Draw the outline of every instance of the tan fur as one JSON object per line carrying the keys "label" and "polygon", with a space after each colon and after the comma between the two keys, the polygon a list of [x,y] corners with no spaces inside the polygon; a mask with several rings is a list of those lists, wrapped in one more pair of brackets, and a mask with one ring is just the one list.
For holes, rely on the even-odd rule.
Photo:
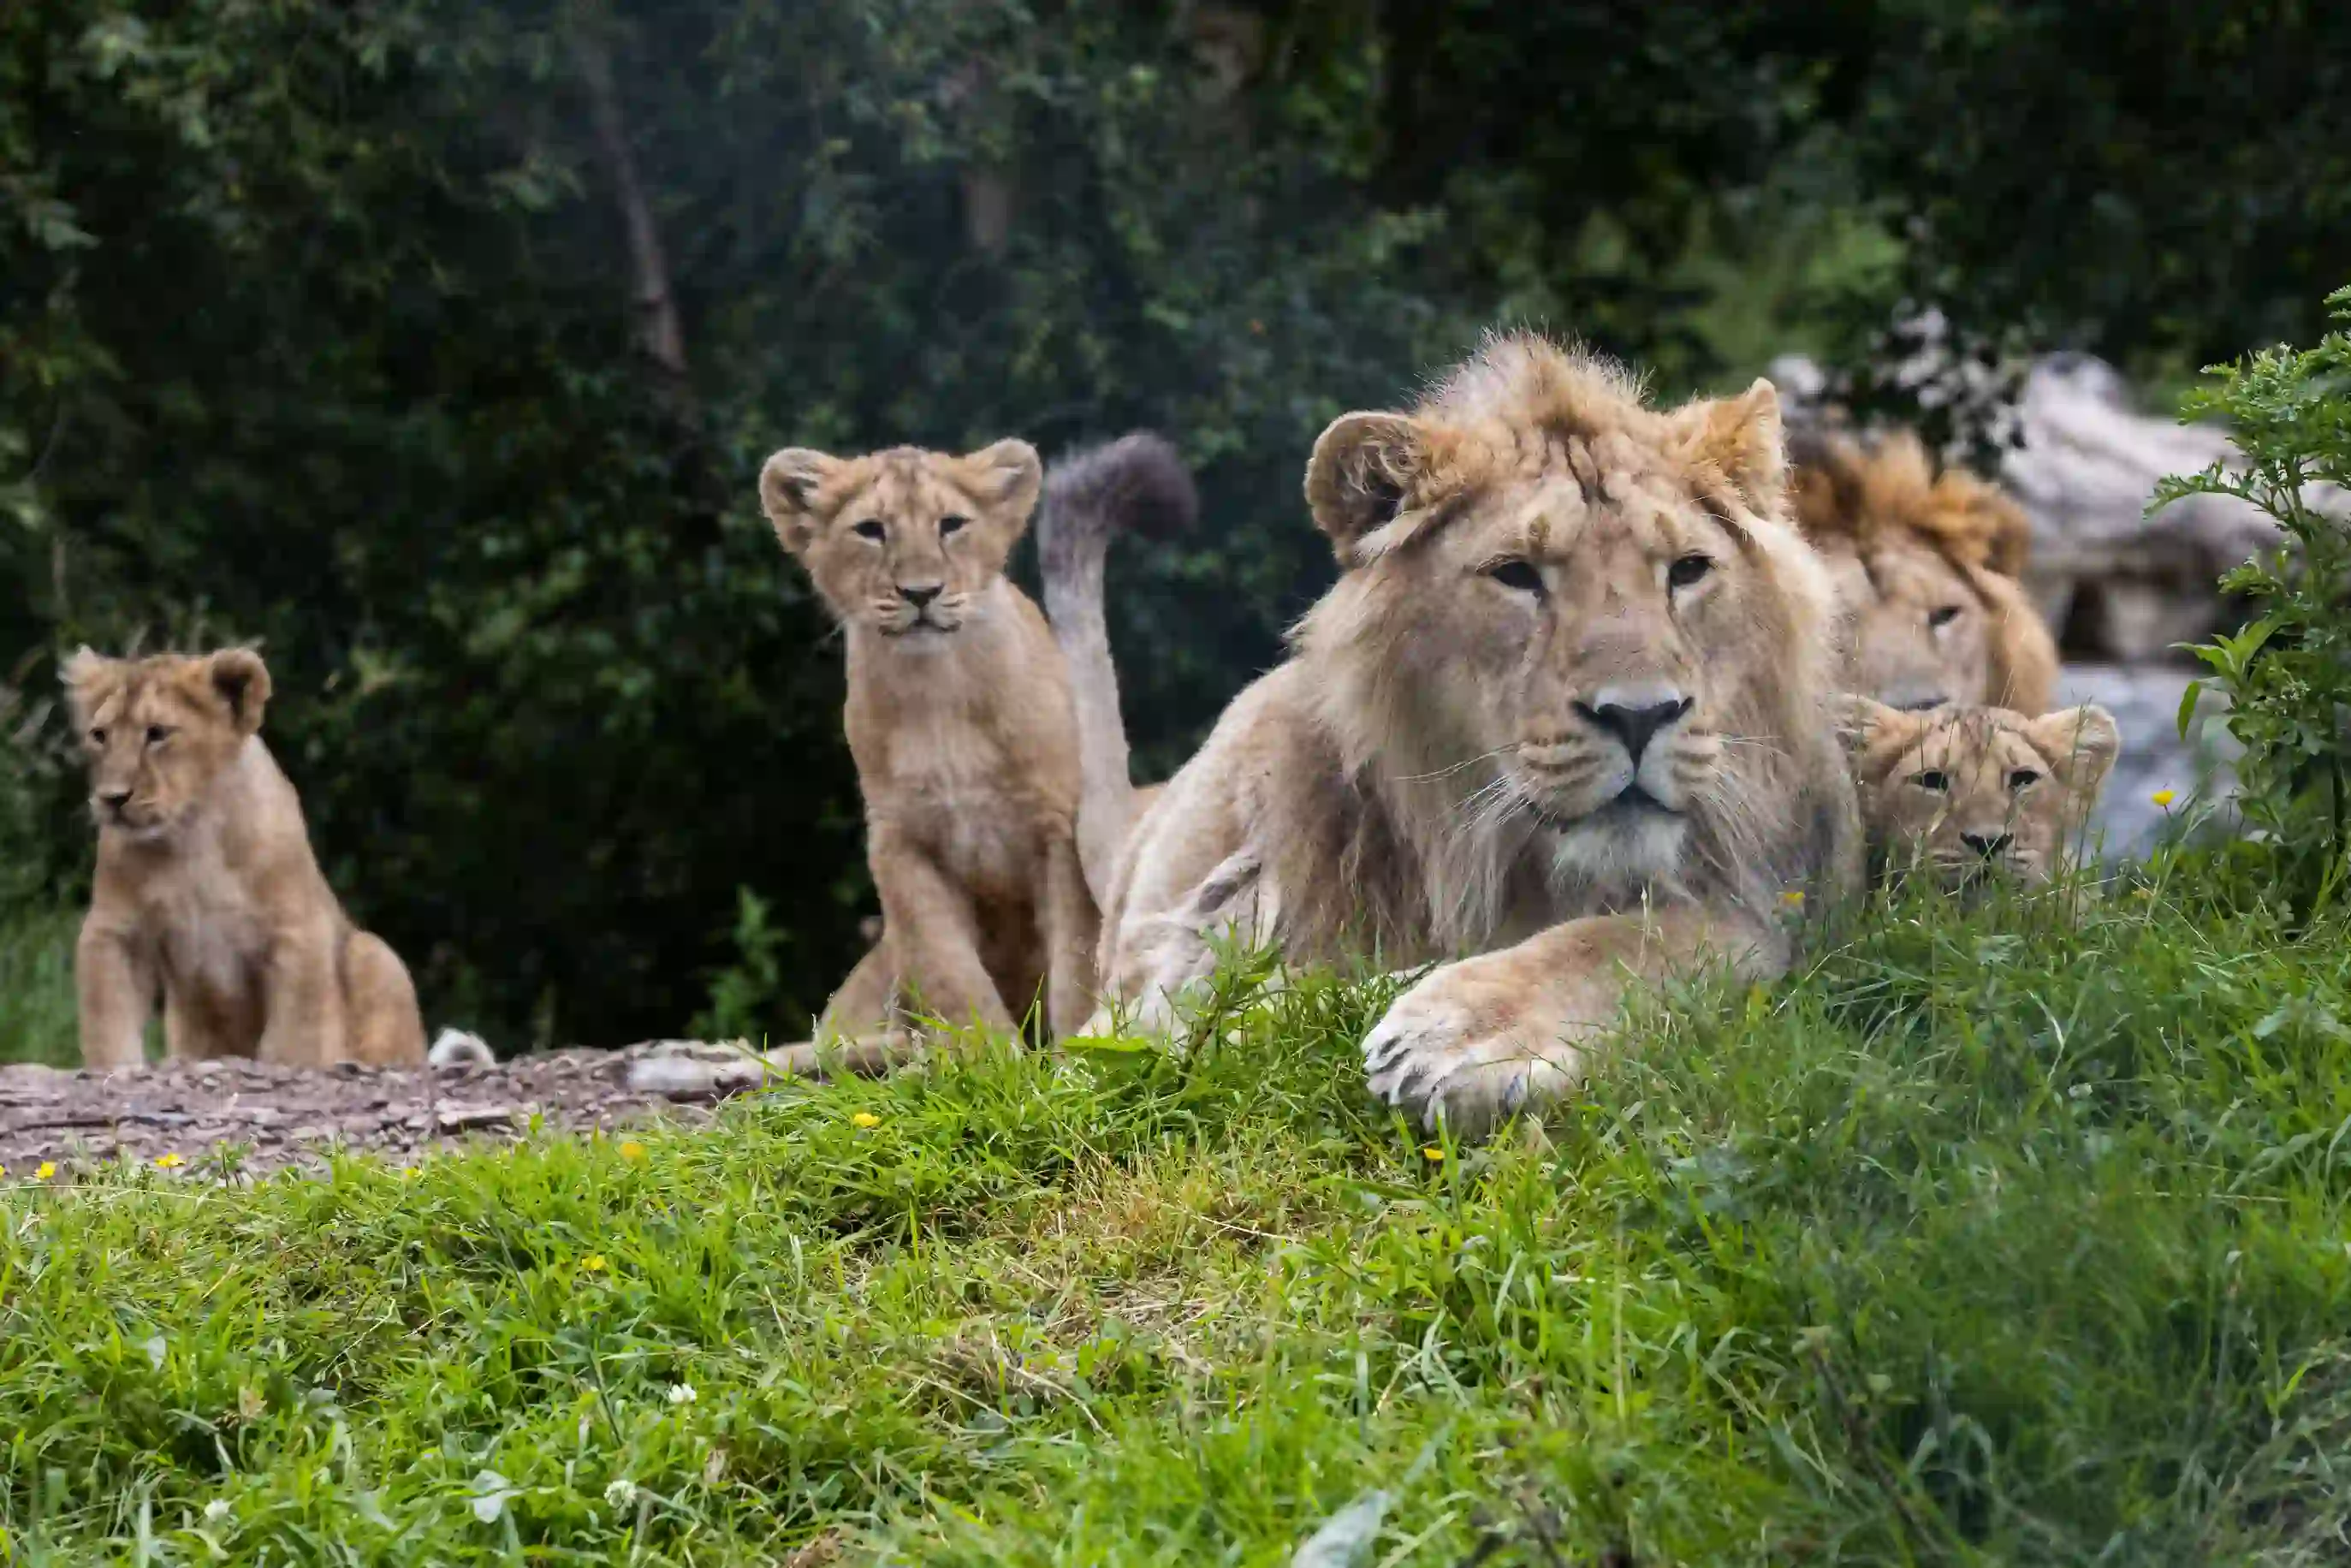
{"label": "tan fur", "polygon": [[82,1056],[89,1068],[120,1071],[142,1064],[141,1037],[161,985],[167,1054],[174,1060],[240,1055],[290,1065],[423,1063],[426,1053],[412,978],[395,953],[377,936],[353,927],[319,870],[296,793],[258,736],[271,683],[261,659],[250,650],[110,660],[83,648],[65,666],[69,705],[88,751],[99,845],[92,902],[76,949]]}
{"label": "tan fur", "polygon": [[1081,780],[1076,723],[1064,661],[1040,611],[1002,572],[1039,497],[1040,464],[1028,444],[1009,440],[962,457],[903,447],[848,460],[795,448],[770,456],[760,477],[761,502],[785,549],[799,559],[847,634],[847,733],[866,806],[869,864],[884,910],[880,939],[830,1001],[819,1027],[820,1041],[862,1039],[857,1063],[878,1068],[903,1055],[904,1028],[920,1017],[1011,1032],[1042,993],[1050,1032],[1066,1034],[1090,1006],[1098,911],[1084,878],[1074,835]]}
{"label": "tan fur", "polygon": [[[1834,661],[1830,582],[1783,513],[1785,478],[1776,394],[1762,382],[1740,397],[1659,413],[1620,371],[1530,335],[1499,337],[1411,413],[1347,414],[1316,443],[1305,493],[1344,570],[1297,631],[1291,660],[1249,688],[1134,828],[1107,905],[1102,967],[1109,998],[1161,1029],[1215,964],[1219,932],[1275,945],[1294,963],[1368,952],[1391,967],[1452,959],[1407,989],[1364,1042],[1372,1089],[1389,1102],[1468,1129],[1578,1080],[1585,1038],[1614,1022],[1626,981],[1720,960],[1753,976],[1778,973],[1792,955],[1785,894],[1813,891],[1813,908],[1859,880],[1859,840],[1851,788],[1826,706]],[[1630,709],[1659,721],[1635,759]]]}
{"label": "tan fur", "polygon": [[1842,728],[1850,752],[1873,866],[1882,874],[1925,868],[1945,883],[1962,885],[1990,872],[2003,872],[2028,882],[2046,882],[2057,873],[2077,846],[2119,752],[2119,729],[2106,710],[2091,704],[2034,717],[1995,707],[1945,708],[1925,713],[1901,711],[1865,697],[1851,697]]}
{"label": "tan fur", "polygon": [[1842,684],[1899,707],[1996,704],[2032,715],[2047,710],[2059,664],[2054,641],[2018,583],[2029,553],[2030,526],[2021,508],[1994,487],[1959,467],[1938,472],[1916,435],[1899,431],[1865,448],[1842,436],[1825,443],[1795,470],[1793,505],[1799,525],[1832,563],[1850,637]]}

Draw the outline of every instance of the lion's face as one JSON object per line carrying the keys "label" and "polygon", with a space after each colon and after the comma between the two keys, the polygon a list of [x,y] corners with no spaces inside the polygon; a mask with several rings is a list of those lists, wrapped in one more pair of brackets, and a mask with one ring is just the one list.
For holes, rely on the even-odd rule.
{"label": "lion's face", "polygon": [[1781,458],[1776,395],[1761,382],[1744,397],[1661,414],[1617,402],[1613,423],[1541,437],[1431,416],[1352,415],[1324,434],[1309,476],[1309,496],[1352,569],[1301,633],[1341,674],[1329,700],[1334,722],[1429,778],[1458,778],[1473,789],[1456,806],[1462,831],[1516,820],[1549,837],[1554,868],[1584,881],[1640,882],[1682,871],[1697,826],[1721,850],[1771,810],[1756,794],[1773,767],[1774,740],[1803,719],[1789,710],[1820,691],[1813,625],[1829,615],[1827,581],[1780,512]]}
{"label": "lion's face", "polygon": [[1921,710],[1943,705],[1976,706],[1990,700],[1993,662],[1991,640],[1996,617],[1970,579],[1940,554],[1921,545],[1898,540],[1873,543],[1865,552],[1836,551],[1828,558],[1847,612],[1852,639],[1846,667],[1845,684],[1896,708]]}
{"label": "lion's face", "polygon": [[2034,719],[1998,707],[1948,708],[1928,713],[1904,712],[1866,698],[1853,697],[1843,727],[1854,763],[1866,834],[1875,852],[1891,868],[1924,867],[1954,886],[1996,872],[2039,883],[2054,875],[2093,810],[2119,750],[2118,731],[2110,715],[2094,705],[2064,709]]}
{"label": "lion's face", "polygon": [[246,741],[258,731],[271,686],[265,664],[250,649],[229,649],[204,656],[159,655],[138,660],[109,659],[84,647],[67,662],[63,675],[89,767],[92,811],[100,825],[141,839],[168,836],[208,796],[218,775],[234,763]]}
{"label": "lion's face", "polygon": [[870,630],[909,648],[942,645],[988,609],[990,588],[1000,579],[1007,557],[1027,526],[1041,482],[1041,464],[1028,444],[1007,440],[964,457],[904,447],[847,460],[804,449],[786,449],[768,458],[759,481],[762,504],[786,550],[801,559],[831,612],[845,624]]}

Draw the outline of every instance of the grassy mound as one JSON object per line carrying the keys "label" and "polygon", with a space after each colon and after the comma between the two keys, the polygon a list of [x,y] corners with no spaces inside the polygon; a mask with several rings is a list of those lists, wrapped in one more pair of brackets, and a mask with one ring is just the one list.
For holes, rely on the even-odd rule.
{"label": "grassy mound", "polygon": [[0,1214],[0,1528],[16,1560],[650,1563],[1280,1563],[1333,1514],[1369,1527],[1363,1563],[2339,1561],[2351,1502],[2351,948],[2339,923],[2289,939],[2260,908],[2227,907],[2180,877],[2151,895],[1881,909],[1813,971],[1771,990],[1700,989],[1645,1009],[1584,1097],[1532,1135],[1475,1151],[1428,1144],[1367,1103],[1352,1047],[1384,996],[1326,978],[1268,996],[1235,972],[1218,1036],[1180,1061],[1137,1049],[986,1059],[916,1079],[765,1094],[711,1134],[543,1145],[396,1172],[364,1163],[236,1191],[141,1171],[63,1191],[12,1175]]}

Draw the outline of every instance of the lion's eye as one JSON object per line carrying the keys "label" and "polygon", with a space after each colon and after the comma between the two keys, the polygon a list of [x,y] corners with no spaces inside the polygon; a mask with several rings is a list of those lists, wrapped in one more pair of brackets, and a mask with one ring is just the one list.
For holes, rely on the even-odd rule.
{"label": "lion's eye", "polygon": [[1931,792],[1947,792],[1949,786],[1948,775],[1940,770],[1928,769],[1919,772],[1913,777],[1912,782],[1919,787]]}
{"label": "lion's eye", "polygon": [[147,727],[145,738],[147,745],[152,746],[159,745],[169,739],[174,732],[168,727],[162,726],[151,726]]}
{"label": "lion's eye", "polygon": [[852,525],[852,532],[861,538],[878,543],[884,539],[883,525],[876,519],[868,518]]}
{"label": "lion's eye", "polygon": [[1929,612],[1927,622],[1931,629],[1938,630],[1953,622],[1960,614],[1960,607],[1954,605],[1942,605]]}
{"label": "lion's eye", "polygon": [[2016,768],[2009,774],[2008,784],[2011,791],[2020,791],[2039,781],[2043,776],[2039,771],[2030,768]]}
{"label": "lion's eye", "polygon": [[107,739],[107,731],[102,727],[94,727],[89,731],[88,739],[92,746],[101,747],[105,746]]}
{"label": "lion's eye", "polygon": [[1692,586],[1706,577],[1712,568],[1714,562],[1707,555],[1692,553],[1677,559],[1670,564],[1667,574],[1668,588],[1678,589]]}
{"label": "lion's eye", "polygon": [[950,515],[941,517],[939,524],[939,532],[942,538],[957,533],[968,524],[969,518],[957,515]]}
{"label": "lion's eye", "polygon": [[1496,564],[1489,569],[1487,575],[1506,587],[1520,591],[1541,594],[1544,586],[1540,573],[1532,564],[1523,559],[1513,559]]}

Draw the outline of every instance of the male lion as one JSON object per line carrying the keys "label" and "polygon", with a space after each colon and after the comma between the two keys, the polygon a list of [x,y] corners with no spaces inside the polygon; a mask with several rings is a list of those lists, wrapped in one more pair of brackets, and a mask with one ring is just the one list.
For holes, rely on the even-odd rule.
{"label": "male lion", "polygon": [[143,1064],[141,1037],[161,982],[167,1054],[174,1060],[246,1055],[275,1063],[317,1066],[350,1060],[376,1064],[420,1064],[427,1056],[414,988],[401,958],[379,937],[353,926],[318,868],[296,792],[258,736],[272,685],[262,659],[249,649],[131,659],[107,658],[83,647],[63,669],[71,710],[89,754],[99,845],[94,896],[77,946],[80,1043],[87,1067],[117,1071]]}
{"label": "male lion", "polygon": [[1994,704],[2031,715],[2048,709],[2059,664],[2054,641],[2018,582],[2029,548],[2029,525],[2022,510],[1998,489],[1958,467],[1937,473],[1922,444],[1909,432],[1897,432],[1866,448],[1844,436],[1802,444],[1793,482],[1793,509],[1800,527],[1833,568],[1851,631],[1841,685],[1907,709]]}
{"label": "male lion", "polygon": [[2120,749],[2117,726],[2105,709],[2091,704],[2032,717],[1997,707],[1949,708],[1922,713],[1899,710],[1865,697],[1848,697],[1844,729],[1852,760],[1874,875],[1924,867],[1945,883],[1962,886],[1995,871],[2034,883],[2053,879],[2081,838]]}
{"label": "male lion", "polygon": [[[904,1053],[900,1033],[913,1013],[1010,1032],[1042,990],[1050,1033],[1066,1035],[1092,1006],[1098,910],[1078,845],[1085,768],[1066,661],[1042,613],[1002,572],[1040,496],[1041,464],[1028,444],[1008,440],[961,457],[902,447],[851,460],[790,448],[768,458],[760,479],[761,502],[785,549],[801,561],[848,636],[847,733],[866,804],[869,863],[883,908],[878,938],[824,1009],[819,1041],[848,1041],[844,1064],[876,1071]],[[1113,512],[1134,504],[1129,467],[1165,455],[1149,438],[1132,437],[1090,460],[1064,507]],[[1077,519],[1081,529],[1105,532],[1116,519]]]}
{"label": "male lion", "polygon": [[1656,412],[1622,371],[1530,334],[1497,337],[1411,412],[1348,413],[1317,441],[1304,485],[1314,519],[1334,543],[1343,574],[1297,630],[1291,659],[1245,691],[1131,833],[1107,906],[1102,967],[1112,1004],[1138,1004],[1146,1025],[1165,1028],[1183,993],[1215,967],[1212,932],[1225,926],[1306,963],[1368,950],[1391,966],[1447,961],[1404,992],[1363,1043],[1373,1091],[1388,1102],[1469,1131],[1578,1080],[1587,1038],[1614,1023],[1627,982],[1713,960],[1756,977],[1781,973],[1791,957],[1790,894],[1839,894],[1858,883],[1859,840],[1851,784],[1826,706],[1834,659],[1831,583],[1787,518],[1779,402],[1768,382],[1736,398]]}

